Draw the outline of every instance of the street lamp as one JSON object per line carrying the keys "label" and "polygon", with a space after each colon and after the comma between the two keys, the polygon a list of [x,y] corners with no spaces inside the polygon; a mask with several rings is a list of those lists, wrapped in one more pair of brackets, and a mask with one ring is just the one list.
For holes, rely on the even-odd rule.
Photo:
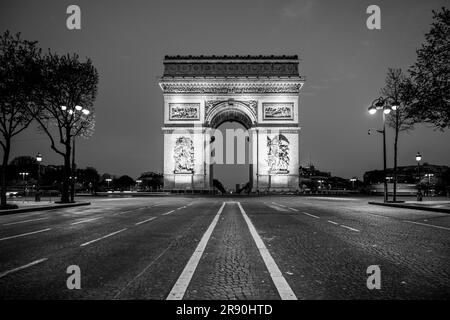
{"label": "street lamp", "polygon": [[24,195],[26,198],[26,187],[27,189],[25,177],[29,175],[29,173],[27,172],[21,172],[18,174],[22,175],[24,187]]}
{"label": "street lamp", "polygon": [[415,158],[417,162],[417,178],[418,182],[417,187],[417,201],[422,201],[422,196],[420,188],[420,161],[422,160],[422,156],[419,151],[417,153]]}
{"label": "street lamp", "polygon": [[140,190],[140,185],[142,182],[143,181],[139,179],[137,180],[136,181],[136,182],[138,186],[138,190]]}
{"label": "street lamp", "polygon": [[352,183],[352,188],[354,191],[355,187],[355,182],[357,181],[356,177],[351,178],[350,180]]}
{"label": "street lamp", "polygon": [[112,180],[111,178],[106,178],[105,181],[106,179],[108,189],[109,189],[110,183]]}
{"label": "street lamp", "polygon": [[38,162],[37,182],[35,198],[35,201],[38,202],[41,200],[40,197],[40,166],[43,159],[43,158],[41,153],[37,153],[36,157],[36,161]]}
{"label": "street lamp", "polygon": [[429,174],[425,174],[425,177],[429,178],[428,179],[428,184],[432,183],[431,182],[430,180],[432,176],[433,178],[434,174],[432,173],[427,173]]}
{"label": "street lamp", "polygon": [[[386,137],[385,120],[385,116],[393,110],[392,106],[388,104],[388,98],[379,97],[373,101],[370,107],[368,108],[368,112],[373,115],[378,111],[383,111],[383,130],[377,130],[377,132],[382,133],[383,137],[383,162],[384,182],[384,203],[388,202],[388,198],[386,170]],[[397,109],[398,105],[396,102],[391,105],[395,105],[395,109]],[[370,135],[370,130],[369,133]]]}
{"label": "street lamp", "polygon": [[[71,164],[72,170],[71,192],[71,202],[74,202],[75,192],[76,175],[75,154],[75,136],[73,136],[72,149],[72,166]],[[67,109],[67,106],[62,105],[64,106],[61,106],[61,110],[68,113],[68,114],[72,116],[75,112],[75,115],[77,114],[76,112],[80,112],[84,115],[86,116],[90,114],[89,110],[84,108],[81,106],[77,105],[72,109]],[[80,120],[78,118],[76,121]]]}

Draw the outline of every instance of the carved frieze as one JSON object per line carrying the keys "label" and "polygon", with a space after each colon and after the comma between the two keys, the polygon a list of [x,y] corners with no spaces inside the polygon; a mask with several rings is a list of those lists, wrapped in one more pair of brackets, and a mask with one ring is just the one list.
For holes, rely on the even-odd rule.
{"label": "carved frieze", "polygon": [[164,92],[165,93],[176,93],[199,94],[263,94],[286,93],[298,94],[302,84],[301,82],[282,82],[246,83],[209,83],[177,82],[162,81],[160,85]]}
{"label": "carved frieze", "polygon": [[274,62],[271,61],[251,63],[241,62],[172,62],[168,61],[164,63],[164,76],[243,76],[297,76],[299,75],[297,59],[292,61]]}
{"label": "carved frieze", "polygon": [[293,120],[294,116],[293,112],[294,104],[292,103],[280,103],[276,102],[278,103],[264,103],[262,104],[263,116],[263,120]]}
{"label": "carved frieze", "polygon": [[169,120],[199,120],[200,118],[200,104],[198,103],[169,103]]}

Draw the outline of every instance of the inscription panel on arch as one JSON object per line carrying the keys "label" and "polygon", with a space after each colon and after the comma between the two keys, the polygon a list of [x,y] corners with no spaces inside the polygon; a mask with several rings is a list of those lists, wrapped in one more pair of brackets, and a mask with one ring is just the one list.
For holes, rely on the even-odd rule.
{"label": "inscription panel on arch", "polygon": [[194,120],[200,120],[200,103],[169,103],[169,120],[173,121]]}
{"label": "inscription panel on arch", "polygon": [[294,111],[293,113],[294,104],[292,103],[282,103],[276,102],[278,103],[264,103],[262,104],[263,114],[263,120],[268,120],[268,121],[272,120],[276,121],[277,120],[294,120]]}

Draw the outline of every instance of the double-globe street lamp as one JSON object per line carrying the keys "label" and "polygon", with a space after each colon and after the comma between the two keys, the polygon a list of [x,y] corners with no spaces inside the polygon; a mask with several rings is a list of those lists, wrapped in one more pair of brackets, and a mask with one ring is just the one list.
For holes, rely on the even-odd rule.
{"label": "double-globe street lamp", "polygon": [[[75,119],[74,124],[83,116],[81,115],[88,116],[90,113],[90,111],[78,105],[77,105],[72,109],[66,107],[68,106],[61,106],[61,110],[68,113],[69,115],[73,116],[77,116],[79,117]],[[72,166],[71,172],[72,170],[71,181],[71,202],[74,202],[75,192],[76,167],[75,162],[75,135],[73,136],[72,147],[72,163],[71,168]]]}
{"label": "double-globe street lamp", "polygon": [[21,172],[19,173],[22,177],[24,188],[24,197],[26,197],[27,193],[27,187],[25,177],[26,177],[30,174],[27,172]]}
{"label": "double-globe street lamp", "polygon": [[41,200],[40,193],[40,166],[43,159],[42,155],[41,153],[37,153],[36,158],[36,160],[38,164],[37,181],[36,188],[35,201],[38,202]]}
{"label": "double-globe street lamp", "polygon": [[[383,159],[384,195],[384,203],[388,202],[387,178],[386,167],[386,130],[385,125],[386,115],[390,113],[393,110],[397,110],[400,104],[396,101],[392,101],[392,103],[389,103],[389,98],[379,97],[373,101],[371,105],[368,109],[368,111],[372,116],[378,111],[382,111],[383,121],[383,130],[377,130],[377,132],[382,133],[383,137]],[[369,133],[370,135],[370,130]]]}

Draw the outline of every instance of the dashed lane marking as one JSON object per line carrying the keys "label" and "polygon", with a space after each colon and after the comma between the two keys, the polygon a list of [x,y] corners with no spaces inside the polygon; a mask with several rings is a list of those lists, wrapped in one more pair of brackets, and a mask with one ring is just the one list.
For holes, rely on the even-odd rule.
{"label": "dashed lane marking", "polygon": [[196,269],[205,249],[211,235],[218,221],[221,214],[226,203],[224,202],[218,211],[210,225],[204,234],[202,238],[181,274],[174,286],[170,292],[166,299],[169,300],[181,300],[183,297],[189,284]]}
{"label": "dashed lane marking", "polygon": [[326,221],[334,225],[340,226],[349,230],[357,232],[360,232],[360,230],[344,225],[341,225],[338,223],[330,220]]}
{"label": "dashed lane marking", "polygon": [[171,210],[171,211],[164,213],[161,214],[163,215],[168,215],[174,212],[176,210]]}
{"label": "dashed lane marking", "polygon": [[19,221],[3,224],[5,226],[13,225],[18,224],[26,223],[36,221],[49,219],[45,217],[43,218],[31,219],[27,220]]}
{"label": "dashed lane marking", "polygon": [[360,232],[360,230],[354,228],[344,225],[340,225],[341,227],[351,230],[351,231]]}
{"label": "dashed lane marking", "polygon": [[262,258],[268,270],[274,284],[277,289],[280,296],[282,300],[298,300],[295,294],[292,290],[284,277],[281,272],[276,263],[270,254],[267,248],[257,232],[254,226],[241,205],[239,201],[238,204],[239,208],[246,222],[250,232]]}
{"label": "dashed lane marking", "polygon": [[11,236],[3,238],[0,239],[0,241],[2,241],[15,238],[21,237],[25,236],[39,233],[44,232],[51,230],[51,228],[47,228],[45,229],[39,230],[22,234]]}
{"label": "dashed lane marking", "polygon": [[27,264],[10,270],[8,270],[2,273],[0,273],[0,278],[2,278],[12,273],[25,269],[43,262],[47,260],[49,258],[42,258],[44,259],[40,259]]}
{"label": "dashed lane marking", "polygon": [[300,211],[294,208],[290,207],[289,207],[288,209],[292,210],[293,211],[297,212]]}
{"label": "dashed lane marking", "polygon": [[273,205],[274,203],[274,205],[286,208],[287,206],[281,204],[275,203],[277,202],[272,202]]}
{"label": "dashed lane marking", "polygon": [[150,218],[146,220],[135,223],[136,226],[142,224],[153,220],[157,218],[155,217],[151,217],[153,218]]}
{"label": "dashed lane marking", "polygon": [[317,216],[306,212],[302,212],[302,214],[304,214],[317,219],[319,219],[321,218]]}
{"label": "dashed lane marking", "polygon": [[415,224],[423,226],[432,227],[445,230],[450,230],[450,228],[429,224],[422,223],[413,221],[405,220],[402,221],[409,223],[414,224]]}
{"label": "dashed lane marking", "polygon": [[82,247],[96,242],[106,238],[110,237],[126,230],[128,229],[126,228],[120,230],[109,234],[94,240],[92,240],[88,242],[81,244],[80,247]]}
{"label": "dashed lane marking", "polygon": [[87,219],[75,222],[70,224],[71,225],[75,225],[88,222],[94,221],[100,219],[102,219],[102,217],[99,217],[95,218]]}

